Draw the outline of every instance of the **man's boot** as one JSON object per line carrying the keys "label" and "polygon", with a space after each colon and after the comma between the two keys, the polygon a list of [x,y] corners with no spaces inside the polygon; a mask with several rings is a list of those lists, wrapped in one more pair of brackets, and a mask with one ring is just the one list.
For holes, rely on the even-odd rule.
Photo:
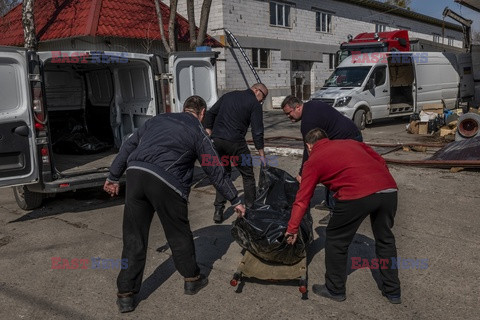
{"label": "man's boot", "polygon": [[213,219],[215,223],[222,223],[223,221],[223,219],[224,207],[215,207],[215,211],[214,214]]}
{"label": "man's boot", "polygon": [[134,295],[133,291],[129,293],[117,294],[117,304],[118,308],[121,313],[125,313],[130,312],[135,310]]}
{"label": "man's boot", "polygon": [[201,274],[200,273],[197,277],[191,278],[185,278],[184,289],[184,293],[188,295],[194,295],[208,284],[208,279],[205,275]]}

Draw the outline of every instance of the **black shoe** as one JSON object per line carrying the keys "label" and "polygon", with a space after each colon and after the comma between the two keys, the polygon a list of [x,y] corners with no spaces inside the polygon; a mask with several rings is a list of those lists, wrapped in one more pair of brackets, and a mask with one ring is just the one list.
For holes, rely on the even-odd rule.
{"label": "black shoe", "polygon": [[344,294],[335,294],[331,292],[328,289],[325,285],[321,285],[315,284],[312,286],[312,290],[315,294],[340,302],[346,300],[346,295]]}
{"label": "black shoe", "polygon": [[223,218],[224,208],[222,207],[217,207],[219,208],[215,208],[215,210],[214,214],[213,219],[215,223],[221,223],[223,222]]}
{"label": "black shoe", "polygon": [[208,284],[208,279],[205,275],[201,274],[200,274],[197,280],[191,281],[185,281],[184,288],[184,293],[188,295],[193,295],[197,293]]}
{"label": "black shoe", "polygon": [[132,293],[128,293],[126,294],[118,294],[116,303],[118,307],[120,313],[124,313],[131,312],[135,310],[134,298],[134,294]]}
{"label": "black shoe", "polygon": [[382,295],[387,298],[390,303],[395,304],[400,304],[402,303],[400,295],[392,295],[386,294],[382,292]]}

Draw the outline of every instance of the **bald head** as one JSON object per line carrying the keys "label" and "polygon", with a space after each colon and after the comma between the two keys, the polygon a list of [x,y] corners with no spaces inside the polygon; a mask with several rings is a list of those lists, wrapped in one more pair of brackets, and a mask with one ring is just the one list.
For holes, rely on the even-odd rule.
{"label": "bald head", "polygon": [[263,103],[263,102],[268,94],[268,90],[266,86],[264,84],[260,83],[255,83],[251,88],[251,89],[254,93],[256,97],[259,102]]}

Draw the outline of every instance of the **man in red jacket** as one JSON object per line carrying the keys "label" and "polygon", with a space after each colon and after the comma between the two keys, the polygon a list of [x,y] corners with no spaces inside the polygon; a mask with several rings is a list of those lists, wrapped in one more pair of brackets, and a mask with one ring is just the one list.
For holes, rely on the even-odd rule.
{"label": "man in red jacket", "polygon": [[392,303],[401,303],[400,283],[397,269],[392,268],[392,259],[397,257],[395,239],[391,229],[393,225],[397,207],[397,186],[387,167],[385,160],[366,144],[352,140],[329,140],[325,132],[319,128],[309,131],[304,140],[310,154],[309,158],[304,165],[301,184],[294,203],[286,234],[287,241],[292,245],[296,240],[299,226],[312,197],[317,184],[322,183],[333,192],[336,199],[333,215],[326,228],[325,259],[326,266],[325,285],[313,285],[312,289],[314,293],[338,301],[346,300],[345,287],[347,275],[347,264],[348,248],[357,230],[365,218],[369,215],[375,240],[375,246],[377,258],[382,259],[388,259],[387,268],[380,268],[382,283],[382,293]]}

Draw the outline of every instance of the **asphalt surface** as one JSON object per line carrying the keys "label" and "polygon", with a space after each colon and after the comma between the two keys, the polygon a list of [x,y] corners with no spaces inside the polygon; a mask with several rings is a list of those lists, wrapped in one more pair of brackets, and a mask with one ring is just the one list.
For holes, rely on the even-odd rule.
{"label": "asphalt surface", "polygon": [[[132,314],[119,314],[115,305],[117,269],[92,269],[92,258],[120,259],[122,244],[121,235],[123,196],[110,198],[98,188],[66,193],[46,200],[40,209],[25,212],[17,207],[11,189],[0,189],[0,319],[270,319],[477,319],[480,302],[480,260],[479,171],[462,171],[455,173],[445,169],[431,169],[391,165],[390,169],[399,186],[399,204],[394,228],[399,258],[427,260],[428,267],[423,269],[399,269],[403,304],[394,306],[382,297],[375,280],[377,270],[350,268],[347,284],[347,300],[339,303],[317,296],[311,292],[311,285],[324,282],[324,252],[325,226],[317,223],[328,212],[312,208],[315,239],[308,252],[308,299],[302,299],[296,281],[269,282],[247,279],[241,289],[231,287],[229,282],[242,257],[242,250],[230,235],[231,223],[235,217],[230,213],[223,224],[217,225],[212,222],[214,189],[198,172],[190,198],[190,220],[195,240],[198,261],[202,269],[209,277],[209,285],[194,296],[183,295],[183,279],[175,270],[159,219],[154,217],[151,229],[145,274],[137,308]],[[395,120],[373,125],[364,131],[365,140],[376,142],[434,141],[434,137],[408,135],[405,131],[406,121]],[[279,111],[272,111],[265,114],[266,136],[299,136],[298,124],[289,123]],[[349,251],[350,257],[372,258],[374,254],[373,236],[367,218],[360,228]],[[90,259],[87,269],[52,269],[52,257],[67,259]],[[301,162],[298,156],[279,157],[279,166],[294,176]],[[323,198],[323,188],[319,186],[311,206],[319,204]],[[235,185],[242,190],[241,178],[236,178]]]}

